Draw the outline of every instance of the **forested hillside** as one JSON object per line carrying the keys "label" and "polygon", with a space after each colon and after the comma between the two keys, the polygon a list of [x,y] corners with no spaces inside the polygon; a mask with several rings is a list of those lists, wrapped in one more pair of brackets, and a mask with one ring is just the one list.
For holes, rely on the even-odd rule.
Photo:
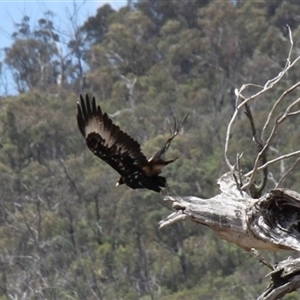
{"label": "forested hillside", "polygon": [[[116,11],[108,5],[103,6],[82,24],[76,24],[76,18],[69,18],[68,32],[56,24],[52,12],[45,13],[33,27],[30,22],[30,16],[23,16],[12,35],[12,46],[7,48],[2,63],[1,84],[5,91],[8,77],[12,79],[17,95],[1,94],[0,127],[0,299],[179,299],[256,299],[269,281],[264,277],[269,271],[249,253],[232,244],[220,240],[208,229],[190,222],[180,223],[158,230],[158,222],[173,210],[161,195],[148,190],[132,190],[125,186],[115,187],[119,174],[89,151],[77,127],[76,118],[76,105],[80,93],[94,95],[104,110],[112,116],[114,122],[141,143],[144,153],[149,157],[163,145],[173,127],[173,115],[179,117],[189,113],[188,124],[173,142],[167,154],[171,158],[181,155],[178,160],[164,169],[172,194],[211,197],[219,191],[216,181],[227,169],[223,154],[226,128],[235,107],[234,89],[246,83],[261,85],[279,73],[285,64],[289,48],[288,23],[293,34],[295,54],[300,50],[300,1],[178,1],[129,1],[128,6]],[[238,153],[244,152],[242,166],[245,172],[252,166],[257,150],[253,143],[249,123],[245,115],[241,114],[236,122],[230,152],[233,158]],[[261,102],[257,102],[251,108],[258,125],[265,119],[272,101],[300,77],[297,67]],[[290,152],[299,148],[299,121],[291,118],[268,155]],[[284,186],[299,192],[299,169],[286,179]],[[290,255],[297,257],[298,253],[284,252],[265,252],[265,256],[273,263]],[[274,182],[292,165],[287,161],[271,169]],[[299,294],[293,293],[284,299],[299,299]],[[270,181],[267,188],[274,188],[274,183]]]}

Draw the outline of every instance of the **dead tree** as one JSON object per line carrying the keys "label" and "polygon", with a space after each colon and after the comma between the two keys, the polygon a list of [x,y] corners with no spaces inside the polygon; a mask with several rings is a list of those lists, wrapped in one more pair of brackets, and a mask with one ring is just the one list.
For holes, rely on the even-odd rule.
{"label": "dead tree", "polygon": [[[299,103],[300,99],[296,92],[300,85],[300,81],[285,90],[273,104],[258,136],[255,123],[249,106],[256,101],[259,96],[265,95],[275,86],[279,85],[281,81],[300,59],[300,55],[291,62],[293,46],[292,36],[289,28],[290,49],[285,67],[276,77],[266,82],[264,86],[249,84],[243,85],[240,89],[235,91],[236,97],[235,111],[227,127],[224,155],[229,171],[217,181],[220,187],[221,193],[207,200],[192,196],[181,197],[177,196],[165,196],[163,200],[172,202],[175,212],[160,222],[160,228],[184,220],[189,220],[209,227],[221,238],[237,245],[248,251],[251,250],[255,252],[260,261],[264,261],[255,250],[276,250],[283,249],[300,251],[300,195],[296,191],[280,188],[287,177],[293,171],[300,160],[300,150],[278,156],[271,160],[267,160],[267,151],[271,149],[272,143],[277,137],[278,130],[288,118],[300,115]],[[258,153],[251,171],[245,174],[240,170],[243,160],[242,155],[237,154],[234,164],[230,160],[228,152],[233,124],[240,112],[245,112],[251,126],[253,140],[257,147]],[[278,299],[284,295],[300,287],[300,260],[290,258],[274,266],[265,262],[273,270],[270,274],[272,283],[258,299],[262,300]],[[263,194],[267,179],[273,179],[268,169],[273,164],[282,162],[288,158],[294,160],[289,169],[283,172],[281,177],[275,184],[274,188]],[[258,91],[247,98],[243,95],[251,88],[255,87]],[[278,113],[279,108],[283,107],[287,97],[294,97],[291,103]],[[260,172],[261,182],[256,182]]]}

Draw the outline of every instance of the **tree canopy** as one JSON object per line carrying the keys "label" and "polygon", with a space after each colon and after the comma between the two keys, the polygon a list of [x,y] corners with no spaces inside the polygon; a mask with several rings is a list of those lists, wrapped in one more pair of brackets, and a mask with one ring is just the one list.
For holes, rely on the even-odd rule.
{"label": "tree canopy", "polygon": [[[67,35],[61,30],[51,12],[45,13],[31,29],[30,16],[24,16],[12,34],[12,45],[7,48],[1,66],[6,66],[12,77],[16,95],[1,94],[0,127],[1,138],[0,147],[0,244],[0,299],[138,299],[254,299],[262,292],[267,268],[261,266],[253,256],[237,246],[221,240],[208,229],[192,223],[178,223],[160,230],[158,224],[172,209],[170,204],[163,201],[163,197],[147,190],[131,190],[125,186],[114,188],[118,174],[88,150],[76,124],[76,103],[79,99],[79,93],[94,95],[104,110],[112,116],[114,122],[142,144],[144,153],[149,157],[161,147],[168,137],[173,125],[173,116],[190,115],[189,124],[173,142],[167,154],[171,158],[180,155],[179,159],[164,170],[173,195],[197,195],[204,198],[212,197],[218,189],[215,180],[228,170],[223,154],[227,125],[235,109],[234,89],[248,82],[259,85],[278,74],[285,65],[289,47],[288,23],[293,34],[295,52],[299,51],[300,29],[298,18],[300,11],[300,3],[292,1],[174,1],[129,1],[127,6],[116,11],[108,5],[102,6],[81,25],[69,18],[73,33]],[[251,169],[257,153],[247,116],[241,113],[234,124],[228,156],[234,161],[236,153],[244,153],[241,166],[246,174]],[[269,153],[270,157],[299,149],[299,119],[290,118],[279,132],[275,143]],[[263,102],[256,102],[251,108],[258,125],[263,124],[274,100],[288,87],[297,81],[298,71],[292,68],[280,86],[276,86]],[[287,160],[270,168],[273,180],[269,181],[266,188],[271,188],[292,165],[294,161]],[[297,190],[300,169],[285,179],[285,187]],[[267,252],[268,258],[275,263],[287,254]],[[1,69],[1,83],[5,83],[6,73]],[[296,293],[288,295],[286,299],[299,299]]]}

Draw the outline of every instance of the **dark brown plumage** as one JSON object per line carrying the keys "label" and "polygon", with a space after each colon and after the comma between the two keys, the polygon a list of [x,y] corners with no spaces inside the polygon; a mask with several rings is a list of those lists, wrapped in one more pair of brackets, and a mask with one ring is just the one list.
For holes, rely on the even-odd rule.
{"label": "dark brown plumage", "polygon": [[114,124],[107,114],[102,112],[100,105],[96,106],[96,102],[94,96],[90,102],[88,94],[85,98],[80,94],[80,100],[77,104],[78,113],[77,114],[77,119],[79,130],[86,140],[87,145],[92,152],[107,163],[121,175],[116,185],[125,184],[133,189],[141,188],[145,188],[159,192],[168,185],[165,178],[159,175],[162,171],[163,167],[175,161],[178,157],[167,161],[162,159],[162,155],[166,152],[175,136],[179,133],[180,128],[185,124],[188,116],[182,119],[177,128],[175,118],[174,132],[162,149],[158,151],[155,155],[148,160],[141,151],[140,144]]}

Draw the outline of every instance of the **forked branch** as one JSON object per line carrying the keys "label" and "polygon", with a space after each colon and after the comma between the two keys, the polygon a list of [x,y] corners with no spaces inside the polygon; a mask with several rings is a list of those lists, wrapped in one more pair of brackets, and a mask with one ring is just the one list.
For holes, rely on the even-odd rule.
{"label": "forked branch", "polygon": [[[245,183],[243,187],[242,185],[242,190],[247,188],[253,183],[256,173],[257,172],[259,168],[259,164],[265,154],[265,153],[270,146],[272,141],[275,137],[278,131],[279,126],[289,117],[292,116],[296,116],[294,115],[299,114],[299,110],[297,111],[291,112],[290,110],[296,105],[300,103],[300,98],[298,98],[288,106],[284,113],[279,115],[275,120],[275,121],[270,134],[263,147],[259,153],[258,154],[255,161],[253,169],[248,173],[244,176],[250,176],[250,178],[247,183]],[[275,159],[272,163],[273,163],[282,159],[285,158],[294,156],[299,155],[299,150],[288,154],[284,156],[286,157],[281,156],[281,159]],[[262,170],[271,164],[270,162],[266,162],[263,166],[260,167],[260,170]],[[270,114],[274,114],[273,113],[273,108],[269,114],[268,118],[269,120]],[[264,134],[265,128],[266,127],[264,127],[262,135],[262,139]],[[300,86],[300,82],[298,82],[296,87]],[[267,120],[266,124],[269,121]]]}
{"label": "forked branch", "polygon": [[[300,161],[300,149],[277,157],[267,161],[267,151],[273,147],[272,143],[277,135],[279,127],[289,118],[300,115],[300,97],[296,97],[281,113],[276,112],[286,99],[288,95],[293,95],[300,84],[300,80],[280,95],[271,108],[259,135],[249,104],[278,84],[283,77],[295,64],[300,59],[299,55],[294,61],[290,60],[293,47],[293,42],[290,29],[288,27],[291,46],[285,67],[276,77],[268,81],[262,86],[247,84],[236,90],[236,108],[227,128],[224,153],[225,159],[230,171],[222,176],[218,181],[221,193],[209,199],[204,199],[192,196],[181,197],[177,196],[166,196],[163,200],[171,202],[175,211],[159,223],[160,228],[185,220],[189,220],[209,227],[221,238],[237,245],[248,251],[252,249],[275,250],[293,250],[300,251],[300,194],[291,190],[278,188],[286,178],[295,168]],[[250,122],[253,139],[258,149],[258,153],[255,159],[252,170],[246,174],[242,174],[240,164],[242,164],[242,155],[237,154],[235,164],[230,163],[228,152],[232,126],[242,109],[246,109],[246,114]],[[269,300],[278,299],[287,293],[300,288],[300,260],[285,260],[274,266],[264,260],[256,251],[257,258],[273,270],[269,275],[273,282],[259,298],[259,300]],[[268,167],[275,163],[295,156],[295,161],[276,183],[276,188],[262,195],[262,191],[268,178]],[[242,94],[249,86],[258,88],[258,92],[247,98]],[[257,185],[254,181],[257,175],[257,171],[263,171],[262,183]]]}
{"label": "forked branch", "polygon": [[[257,145],[259,150],[253,166],[252,170],[243,176],[244,181],[241,185],[242,190],[252,189],[258,171],[263,170],[264,172],[264,178],[267,179],[267,167],[278,161],[295,156],[296,157],[300,155],[300,150],[289,153],[276,158],[270,161],[266,161],[266,152],[271,145],[278,132],[279,127],[285,122],[287,118],[296,116],[300,114],[300,108],[294,110],[295,106],[300,105],[300,98],[298,98],[291,103],[285,110],[276,117],[275,112],[278,107],[288,95],[295,91],[300,85],[300,81],[296,83],[288,89],[284,91],[271,108],[266,121],[261,131],[261,135],[259,137],[255,127],[254,120],[250,111],[249,103],[268,91],[280,82],[280,81],[284,76],[295,64],[300,59],[299,55],[295,60],[291,61],[291,56],[293,48],[293,41],[290,28],[288,26],[289,33],[290,47],[286,64],[282,71],[277,76],[270,80],[269,80],[262,86],[251,84],[244,85],[238,90],[236,90],[236,108],[227,128],[224,154],[226,162],[232,173],[236,168],[236,164],[232,164],[229,159],[228,154],[232,125],[235,121],[238,114],[242,108],[246,108],[246,114],[250,120],[253,138]],[[250,87],[254,87],[260,90],[259,91],[247,98],[243,96],[243,92]],[[271,123],[274,119],[274,123],[267,138],[266,133]],[[266,183],[266,180],[262,182],[263,187]],[[256,191],[260,189],[259,187],[255,187]],[[280,179],[279,182],[284,181]]]}
{"label": "forked branch", "polygon": [[[264,145],[262,139],[257,136],[257,132],[253,116],[249,106],[248,103],[245,105],[246,111],[245,113],[248,118],[249,119],[252,131],[253,140],[256,144],[258,148],[258,152],[261,152],[264,147]],[[263,191],[266,185],[268,177],[268,169],[267,168],[263,169],[263,178],[260,184],[251,183],[250,188],[250,193],[252,197],[256,199],[261,197]],[[261,165],[267,163],[267,151],[264,151],[260,157],[260,161]]]}

